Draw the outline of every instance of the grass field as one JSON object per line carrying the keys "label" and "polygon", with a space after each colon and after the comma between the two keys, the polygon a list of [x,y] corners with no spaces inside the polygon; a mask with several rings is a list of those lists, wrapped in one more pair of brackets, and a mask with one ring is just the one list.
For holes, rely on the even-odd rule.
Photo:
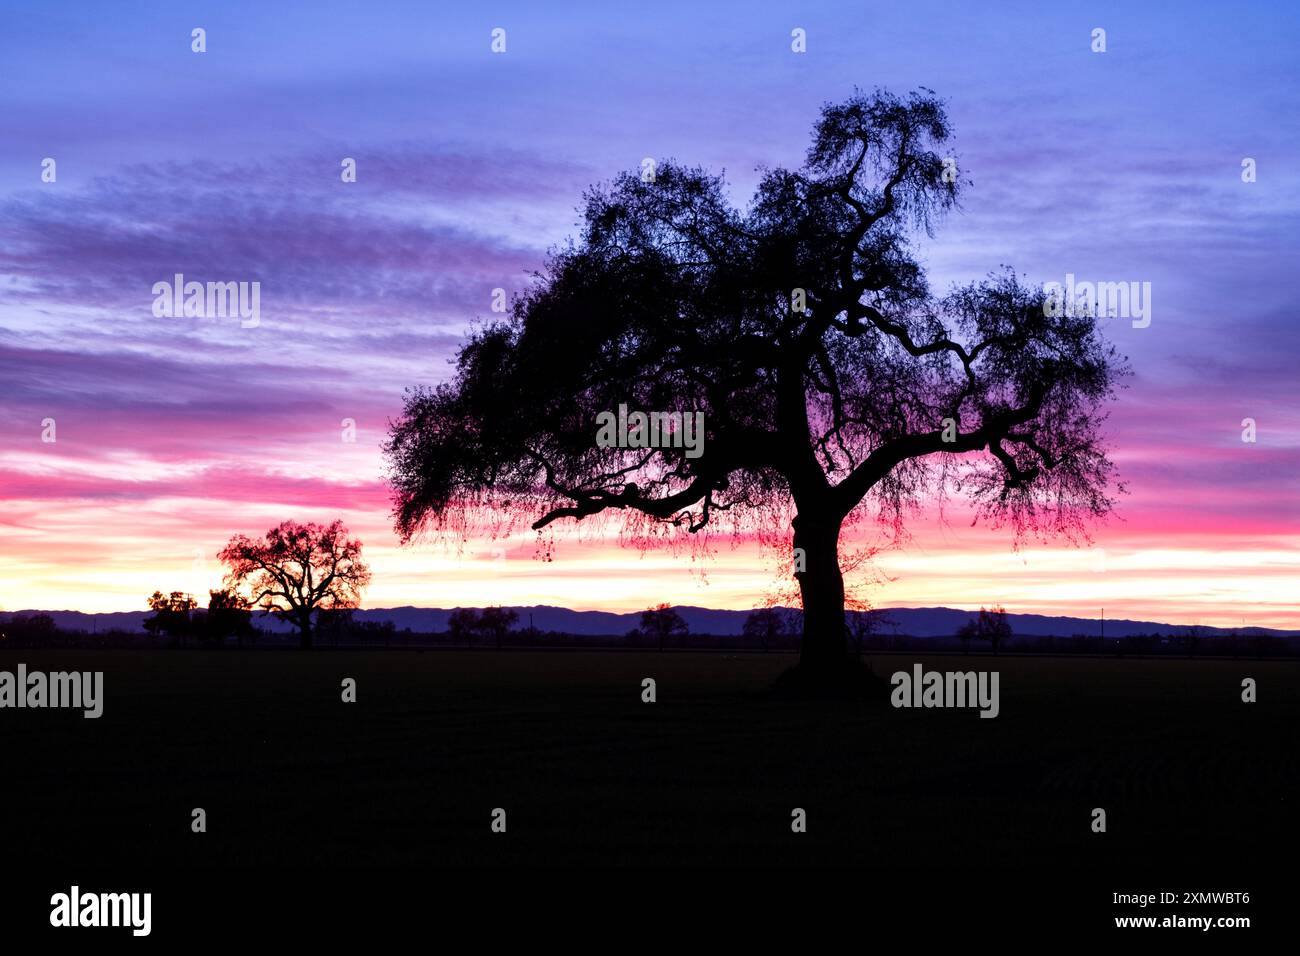
{"label": "grass field", "polygon": [[[270,864],[653,864],[938,866],[1127,867],[1221,862],[1245,873],[1292,858],[1297,784],[1294,733],[1300,722],[1300,666],[1298,662],[879,656],[870,661],[882,677],[919,661],[934,669],[994,668],[1001,672],[1001,715],[991,721],[966,712],[780,701],[761,692],[792,659],[779,654],[428,651],[424,652],[5,652],[0,669],[104,670],[105,715],[94,721],[66,711],[0,710],[0,737],[7,771],[0,795],[8,863],[76,866]],[[1242,703],[1239,684],[1246,675],[1259,681],[1259,703]],[[507,810],[508,833],[492,834],[489,815],[496,806]],[[641,678],[657,679],[658,702],[641,703]],[[1107,809],[1108,833],[1090,832],[1093,807]],[[340,681],[357,680],[358,703],[341,703]],[[790,832],[794,807],[807,811],[808,833]],[[190,832],[194,807],[207,810],[207,833]]]}

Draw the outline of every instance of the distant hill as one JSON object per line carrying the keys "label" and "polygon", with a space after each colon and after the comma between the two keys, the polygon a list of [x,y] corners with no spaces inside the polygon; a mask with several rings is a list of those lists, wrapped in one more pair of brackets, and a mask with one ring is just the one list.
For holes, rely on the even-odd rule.
{"label": "distant hill", "polygon": [[[640,612],[575,611],[557,606],[513,607],[519,615],[519,628],[531,624],[540,630],[583,636],[624,635],[639,624]],[[881,618],[881,632],[918,637],[950,637],[973,616],[973,612],[941,607],[884,609],[873,613]],[[48,613],[61,630],[109,630],[140,631],[149,611],[90,614],[74,611],[28,611],[0,612],[0,622],[16,614]],[[392,622],[398,630],[428,633],[445,631],[452,609],[407,607],[362,609],[353,613],[358,622]],[[1099,619],[1008,613],[1008,618],[1016,636],[1101,636],[1103,627]],[[692,633],[724,636],[739,635],[749,611],[677,606]],[[1120,619],[1104,621],[1105,637],[1120,637],[1156,633],[1180,636],[1193,630],[1192,626]],[[1200,627],[1202,636],[1300,636],[1300,630],[1283,630],[1253,627],[1233,628]],[[287,633],[292,627],[269,617],[254,615],[255,624],[266,630]]]}

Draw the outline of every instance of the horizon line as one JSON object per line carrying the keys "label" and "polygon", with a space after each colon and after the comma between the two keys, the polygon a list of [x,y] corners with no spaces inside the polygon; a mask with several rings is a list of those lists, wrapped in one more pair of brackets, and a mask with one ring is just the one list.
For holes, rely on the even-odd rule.
{"label": "horizon line", "polygon": [[[1300,629],[1243,623],[1225,624],[1203,621],[1187,624],[1181,624],[1145,617],[1085,617],[1078,614],[1015,610],[1001,605],[1009,616],[1070,619],[1100,624],[1104,622],[1151,624],[1172,628],[1204,627],[1225,630],[1258,630],[1300,634]],[[651,607],[626,610],[613,610],[601,608],[582,608],[551,604],[499,604],[432,606],[398,604],[372,607],[362,606],[346,610],[371,612],[390,611],[409,609],[415,611],[453,611],[459,609],[480,609],[491,606],[518,609],[549,609],[583,614],[594,613],[626,616],[639,614]],[[0,607],[0,615],[12,615],[28,613],[46,613],[79,614],[92,617],[127,614],[152,614],[148,607],[130,610],[106,611],[88,611],[75,608],[48,608],[26,607],[9,610]],[[980,608],[968,608],[945,605],[891,605],[869,608],[862,612],[846,608],[845,613],[881,613],[891,611],[948,611],[975,614]],[[670,604],[671,609],[728,613],[744,613],[771,608],[799,612],[801,608],[788,605],[765,605],[747,608],[722,608],[691,604]],[[252,608],[253,613],[262,618],[271,615],[259,608]]]}

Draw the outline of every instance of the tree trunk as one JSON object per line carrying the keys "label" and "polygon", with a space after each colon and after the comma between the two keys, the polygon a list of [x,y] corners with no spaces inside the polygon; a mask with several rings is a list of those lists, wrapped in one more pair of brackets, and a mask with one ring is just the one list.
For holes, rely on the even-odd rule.
{"label": "tree trunk", "polygon": [[298,615],[297,623],[300,630],[300,648],[304,650],[312,649],[312,629],[310,612]]}
{"label": "tree trunk", "polygon": [[803,631],[799,664],[811,670],[830,671],[849,663],[846,636],[844,582],[838,559],[839,520],[829,516],[801,512],[794,520],[794,547],[803,551],[804,571],[796,571],[803,604]]}

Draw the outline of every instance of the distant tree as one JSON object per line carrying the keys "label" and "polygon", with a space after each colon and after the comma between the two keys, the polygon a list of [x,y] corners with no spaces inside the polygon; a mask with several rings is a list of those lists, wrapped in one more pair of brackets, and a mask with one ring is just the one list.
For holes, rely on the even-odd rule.
{"label": "distant tree", "polygon": [[860,658],[864,644],[877,632],[879,624],[879,616],[875,612],[864,609],[846,612],[846,627],[849,635],[853,642],[857,656]]}
{"label": "distant tree", "polygon": [[47,646],[53,643],[58,631],[56,624],[52,616],[44,613],[39,613],[31,615],[16,614],[6,623],[0,626],[0,640],[11,642],[10,646],[19,647],[38,647]]}
{"label": "distant tree", "polygon": [[177,591],[166,595],[156,590],[148,599],[148,606],[154,612],[154,616],[143,621],[143,627],[153,635],[165,634],[171,639],[173,644],[183,644],[185,637],[193,631],[191,613],[197,606],[197,602],[192,595]]}
{"label": "distant tree", "polygon": [[767,652],[772,644],[787,636],[790,632],[785,613],[778,608],[757,608],[748,615],[743,625],[742,632],[745,637],[751,640],[758,640],[761,644],[763,651]]}
{"label": "distant tree", "polygon": [[370,583],[370,570],[361,557],[361,542],[351,538],[340,520],[327,525],[286,521],[272,529],[260,540],[236,534],[217,557],[230,568],[225,577],[226,587],[248,586],[252,592],[250,603],[267,613],[289,621],[299,630],[301,648],[312,647],[313,614],[319,609],[353,608],[359,605],[361,592]]}
{"label": "distant tree", "polygon": [[687,624],[677,611],[665,602],[643,612],[641,616],[640,630],[655,639],[659,650],[663,650],[666,638],[670,636],[687,634],[689,630]]}
{"label": "distant tree", "polygon": [[253,635],[254,631],[251,620],[251,602],[232,588],[209,590],[209,602],[204,626],[209,641],[222,644],[226,638],[233,635],[236,639],[237,646],[242,648],[245,640]]}
{"label": "distant tree", "polygon": [[37,613],[26,618],[24,626],[26,631],[30,638],[41,641],[43,643],[51,641],[56,635],[58,630],[55,620],[51,615],[44,613]]}
{"label": "distant tree", "polygon": [[500,607],[487,607],[481,613],[478,620],[478,630],[485,638],[494,640],[497,648],[501,648],[504,636],[518,620],[518,612]]}
{"label": "distant tree", "polygon": [[1012,630],[1005,611],[1000,605],[989,610],[982,607],[979,613],[977,636],[990,642],[994,654],[998,654],[999,646],[1012,636]]}
{"label": "distant tree", "polygon": [[466,644],[472,646],[474,636],[479,630],[479,612],[471,608],[458,608],[452,612],[448,620],[448,630],[454,642]]}
{"label": "distant tree", "polygon": [[969,649],[970,641],[974,638],[978,636],[979,628],[978,618],[967,621],[957,632],[957,636],[962,644],[964,654],[969,654]]}
{"label": "distant tree", "polygon": [[337,646],[341,639],[346,640],[351,634],[354,629],[353,608],[339,607],[319,610],[316,615],[315,625],[315,635],[319,640],[328,641]]}

